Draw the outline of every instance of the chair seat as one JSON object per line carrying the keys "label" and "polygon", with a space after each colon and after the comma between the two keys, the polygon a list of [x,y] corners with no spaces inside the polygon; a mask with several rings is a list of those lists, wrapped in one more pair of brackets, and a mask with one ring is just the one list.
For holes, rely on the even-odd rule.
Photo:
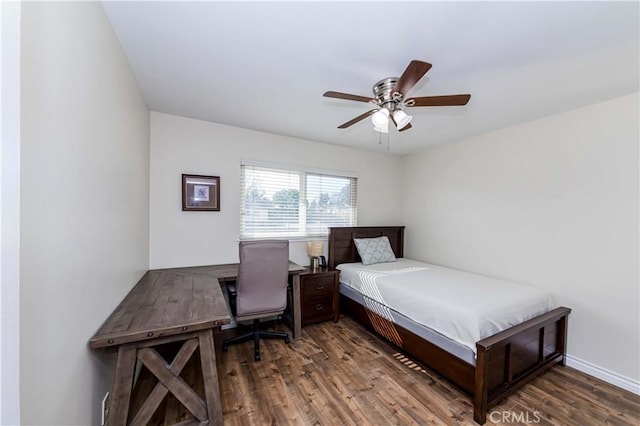
{"label": "chair seat", "polygon": [[272,311],[261,313],[257,313],[255,314],[242,316],[238,315],[235,316],[236,321],[240,322],[243,321],[248,321],[256,319],[264,318],[269,317],[277,317],[281,316],[284,312],[284,310],[279,310],[281,311]]}

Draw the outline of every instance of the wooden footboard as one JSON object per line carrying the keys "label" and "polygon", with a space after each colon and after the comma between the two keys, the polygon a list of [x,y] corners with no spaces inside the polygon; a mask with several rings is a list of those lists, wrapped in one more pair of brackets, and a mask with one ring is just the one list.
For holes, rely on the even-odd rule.
{"label": "wooden footboard", "polygon": [[526,383],[558,362],[565,366],[566,360],[567,322],[570,308],[560,307],[482,340],[476,343],[477,353],[475,376],[474,403],[474,420],[480,424],[484,424],[488,410]]}
{"label": "wooden footboard", "polygon": [[485,423],[488,410],[541,373],[558,363],[564,365],[566,352],[567,321],[570,309],[561,307],[477,342],[477,357],[475,366],[447,352],[430,342],[346,297],[341,294],[341,312],[352,317],[369,329],[375,332],[412,356],[412,357],[446,378],[472,397],[474,408],[474,420],[481,425]]}

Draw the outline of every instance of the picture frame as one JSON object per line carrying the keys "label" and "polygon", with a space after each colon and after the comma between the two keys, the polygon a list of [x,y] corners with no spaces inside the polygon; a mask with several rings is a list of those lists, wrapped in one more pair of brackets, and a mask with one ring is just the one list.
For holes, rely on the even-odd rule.
{"label": "picture frame", "polygon": [[186,174],[182,174],[182,211],[220,211],[220,176],[213,176]]}

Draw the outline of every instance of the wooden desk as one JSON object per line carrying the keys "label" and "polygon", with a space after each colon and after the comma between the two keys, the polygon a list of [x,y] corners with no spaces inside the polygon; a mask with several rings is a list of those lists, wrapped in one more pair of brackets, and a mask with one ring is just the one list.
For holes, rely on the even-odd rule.
{"label": "wooden desk", "polygon": [[[230,315],[221,289],[220,281],[237,278],[238,264],[221,265],[155,270],[148,271],[129,293],[90,340],[90,348],[117,348],[118,353],[107,421],[107,426],[130,425],[145,425],[169,391],[194,415],[199,422],[206,422],[210,425],[219,425],[223,423],[213,337],[213,331],[230,322]],[[158,383],[138,412],[128,415],[137,359],[157,377]],[[197,348],[199,349],[205,389],[205,401],[179,376],[182,370]],[[290,262],[289,270],[293,278],[293,339],[301,338],[300,292],[299,274],[305,268]],[[158,353],[153,347],[172,342],[184,342],[180,350],[170,365]]]}
{"label": "wooden desk", "polygon": [[[222,281],[235,281],[238,277],[238,263],[230,263],[225,265],[194,266],[183,268],[159,269],[155,271],[185,273]],[[298,340],[302,335],[302,319],[300,281],[300,273],[305,271],[306,268],[290,261],[289,264],[289,275],[291,279],[292,301],[291,312],[292,310],[293,323],[291,332],[294,340]]]}
{"label": "wooden desk", "polygon": [[[210,278],[211,279],[217,279],[222,282],[237,279],[239,263],[231,264],[203,266],[176,268],[157,270],[155,271],[182,273],[187,273],[193,275]],[[306,268],[290,261],[289,264],[289,274],[291,279],[292,297],[292,304],[291,308],[292,312],[292,336],[294,340],[300,339],[302,334],[301,327],[302,322],[301,309],[301,300],[300,273],[306,270]]]}

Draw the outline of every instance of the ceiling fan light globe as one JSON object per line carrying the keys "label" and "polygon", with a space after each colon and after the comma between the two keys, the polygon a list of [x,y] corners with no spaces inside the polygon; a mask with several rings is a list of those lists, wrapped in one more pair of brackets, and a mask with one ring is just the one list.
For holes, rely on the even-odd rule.
{"label": "ceiling fan light globe", "polygon": [[398,130],[400,130],[406,127],[411,121],[413,117],[405,113],[404,111],[400,110],[396,110],[393,114],[394,122],[395,120]]}
{"label": "ceiling fan light globe", "polygon": [[384,126],[382,126],[380,127],[374,126],[374,130],[381,133],[387,133],[389,132],[388,127],[388,125]]}
{"label": "ceiling fan light globe", "polygon": [[372,122],[374,126],[375,127],[380,128],[388,126],[389,120],[389,110],[385,108],[382,108],[372,115]]}

